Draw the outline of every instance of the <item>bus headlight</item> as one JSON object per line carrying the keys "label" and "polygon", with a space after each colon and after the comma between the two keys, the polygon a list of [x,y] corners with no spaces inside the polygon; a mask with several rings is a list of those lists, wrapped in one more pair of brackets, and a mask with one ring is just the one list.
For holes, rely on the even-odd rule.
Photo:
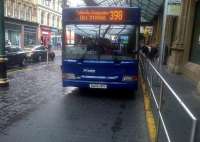
{"label": "bus headlight", "polygon": [[76,78],[75,74],[71,73],[64,73],[63,72],[62,77],[64,80],[72,79],[76,79]]}
{"label": "bus headlight", "polygon": [[123,81],[133,81],[138,80],[138,77],[136,76],[124,76],[122,80]]}

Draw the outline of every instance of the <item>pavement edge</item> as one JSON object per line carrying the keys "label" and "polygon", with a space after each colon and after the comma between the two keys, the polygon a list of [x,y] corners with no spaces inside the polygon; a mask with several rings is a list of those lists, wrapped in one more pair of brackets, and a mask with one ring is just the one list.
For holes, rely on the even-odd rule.
{"label": "pavement edge", "polygon": [[153,115],[151,104],[151,101],[149,95],[148,89],[144,81],[143,77],[140,76],[139,79],[141,86],[142,93],[144,98],[144,108],[146,120],[147,125],[148,129],[148,131],[150,139],[151,142],[155,142],[156,138],[156,128],[155,119]]}

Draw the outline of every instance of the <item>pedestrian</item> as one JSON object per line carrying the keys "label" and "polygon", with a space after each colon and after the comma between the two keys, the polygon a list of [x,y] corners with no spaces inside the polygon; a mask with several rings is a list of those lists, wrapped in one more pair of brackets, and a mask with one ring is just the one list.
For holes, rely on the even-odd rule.
{"label": "pedestrian", "polygon": [[156,61],[154,60],[158,58],[158,45],[156,44],[151,44],[149,45],[144,45],[141,49],[142,51],[146,56],[148,58],[152,61]]}

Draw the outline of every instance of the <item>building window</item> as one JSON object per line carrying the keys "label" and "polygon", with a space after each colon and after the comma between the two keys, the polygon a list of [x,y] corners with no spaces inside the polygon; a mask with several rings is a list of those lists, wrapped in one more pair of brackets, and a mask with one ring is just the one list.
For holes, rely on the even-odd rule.
{"label": "building window", "polygon": [[37,29],[34,27],[24,26],[24,44],[25,46],[32,45],[36,44],[36,34],[37,36],[36,31]]}
{"label": "building window", "polygon": [[29,7],[27,7],[26,10],[26,19],[27,21],[31,21],[31,19],[32,9]]}
{"label": "building window", "polygon": [[42,0],[42,5],[45,5],[45,1],[47,0]]}
{"label": "building window", "polygon": [[10,1],[12,0],[9,0],[7,4],[9,5],[7,5],[8,9],[8,16],[13,16],[13,2]]}
{"label": "building window", "polygon": [[7,1],[5,1],[4,4],[4,15],[7,16]]}
{"label": "building window", "polygon": [[47,17],[47,25],[50,26],[50,14],[48,12]]}
{"label": "building window", "polygon": [[30,22],[32,19],[32,12],[33,14],[32,9],[30,6],[28,9],[28,15],[27,15]]}
{"label": "building window", "polygon": [[192,62],[198,64],[200,64],[200,2],[197,2],[196,10],[196,14],[194,20],[195,18],[194,25],[192,45],[190,60]]}
{"label": "building window", "polygon": [[15,18],[19,18],[19,11],[18,4],[16,2],[14,5],[14,16]]}
{"label": "building window", "polygon": [[59,16],[58,18],[57,16],[57,28],[59,28],[60,20]]}
{"label": "building window", "polygon": [[21,5],[20,16],[21,19],[25,20],[25,14],[26,10],[25,9],[25,5]]}
{"label": "building window", "polygon": [[8,30],[8,38],[12,44],[13,45],[19,45],[20,43],[20,32],[12,30]]}
{"label": "building window", "polygon": [[57,8],[56,7],[55,0],[53,0],[53,4],[52,2],[53,6],[53,9]]}
{"label": "building window", "polygon": [[57,5],[57,11],[61,12],[60,11],[60,1],[58,0]]}
{"label": "building window", "polygon": [[50,6],[51,1],[47,0],[45,0],[45,4],[46,6]]}
{"label": "building window", "polygon": [[52,16],[52,25],[54,28],[55,24],[55,16]]}
{"label": "building window", "polygon": [[45,14],[42,10],[41,15],[41,24],[45,24],[44,23]]}
{"label": "building window", "polygon": [[31,14],[32,18],[31,20],[35,22],[37,17],[37,9],[35,8],[33,8],[32,15]]}

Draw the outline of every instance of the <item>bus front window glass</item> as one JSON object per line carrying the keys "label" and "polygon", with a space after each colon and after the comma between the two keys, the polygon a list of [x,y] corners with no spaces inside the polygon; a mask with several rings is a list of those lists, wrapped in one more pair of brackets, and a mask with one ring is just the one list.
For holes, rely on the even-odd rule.
{"label": "bus front window glass", "polygon": [[[68,25],[66,29],[65,40],[65,52],[64,54],[66,59],[84,59],[105,60],[131,60],[132,58],[134,47],[129,47],[129,34],[131,34],[126,32],[129,31],[125,28],[128,26],[118,25]],[[131,30],[135,30],[131,26]],[[130,26],[129,29],[130,31]]]}

